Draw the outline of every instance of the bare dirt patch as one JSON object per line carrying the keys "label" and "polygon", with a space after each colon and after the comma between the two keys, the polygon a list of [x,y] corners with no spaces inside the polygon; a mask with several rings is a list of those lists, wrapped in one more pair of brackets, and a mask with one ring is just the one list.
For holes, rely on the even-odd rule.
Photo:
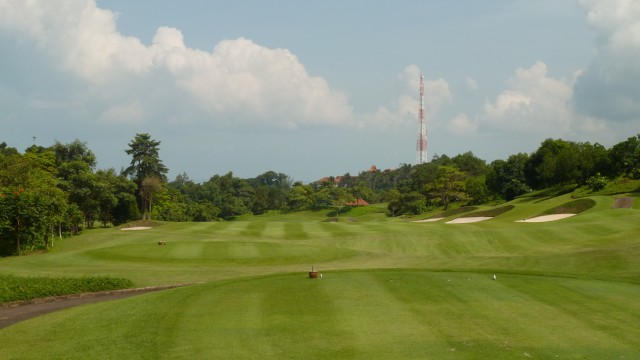
{"label": "bare dirt patch", "polygon": [[187,284],[172,285],[107,291],[100,292],[69,295],[52,297],[0,304],[0,329],[25,320],[59,310],[80,305],[120,299],[137,295],[149,292],[162,290],[185,286]]}
{"label": "bare dirt patch", "polygon": [[616,198],[613,205],[612,204],[612,208],[616,209],[623,208],[627,208],[627,209],[632,207],[634,202],[634,198],[632,197],[619,197],[617,198]]}

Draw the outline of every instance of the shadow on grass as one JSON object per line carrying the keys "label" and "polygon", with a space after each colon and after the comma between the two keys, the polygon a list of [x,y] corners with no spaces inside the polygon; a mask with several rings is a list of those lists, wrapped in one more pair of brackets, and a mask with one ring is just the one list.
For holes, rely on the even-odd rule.
{"label": "shadow on grass", "polygon": [[441,218],[457,215],[462,214],[473,211],[478,209],[478,207],[472,206],[465,206],[450,210],[449,210],[435,214],[428,219]]}
{"label": "shadow on grass", "polygon": [[505,205],[507,206],[502,206],[482,211],[467,213],[460,217],[495,217],[503,214],[511,210],[516,207],[513,205]]}
{"label": "shadow on grass", "polygon": [[563,195],[574,192],[579,186],[575,184],[569,184],[567,185],[559,185],[549,188],[541,190],[534,191],[530,193],[522,195],[517,197],[518,203],[539,203]]}
{"label": "shadow on grass", "polygon": [[578,199],[547,210],[538,215],[541,216],[559,214],[579,214],[593,208],[596,204],[595,200],[591,199]]}

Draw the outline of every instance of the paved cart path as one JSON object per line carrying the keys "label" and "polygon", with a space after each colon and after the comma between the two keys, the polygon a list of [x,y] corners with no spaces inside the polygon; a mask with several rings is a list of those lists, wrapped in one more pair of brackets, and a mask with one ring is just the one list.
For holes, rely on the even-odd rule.
{"label": "paved cart path", "polygon": [[0,304],[0,329],[9,326],[18,322],[52,312],[71,307],[80,305],[120,299],[154,291],[169,289],[187,285],[179,284],[181,285],[173,285],[109,291],[61,296],[30,300],[30,301]]}

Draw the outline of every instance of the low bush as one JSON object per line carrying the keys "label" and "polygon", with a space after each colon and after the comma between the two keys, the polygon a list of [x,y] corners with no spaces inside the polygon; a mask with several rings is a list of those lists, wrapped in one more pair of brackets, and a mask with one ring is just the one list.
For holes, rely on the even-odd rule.
{"label": "low bush", "polygon": [[0,303],[29,300],[37,298],[93,292],[122,289],[132,287],[133,283],[129,280],[124,278],[104,277],[100,276],[92,277],[66,278],[48,277],[23,277],[7,274],[0,274]]}

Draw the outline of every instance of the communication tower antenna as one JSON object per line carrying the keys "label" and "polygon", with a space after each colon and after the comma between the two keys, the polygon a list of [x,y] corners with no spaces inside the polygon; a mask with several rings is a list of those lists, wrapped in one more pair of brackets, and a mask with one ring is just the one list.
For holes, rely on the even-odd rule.
{"label": "communication tower antenna", "polygon": [[419,130],[416,149],[417,151],[417,160],[418,164],[427,163],[427,134],[425,121],[424,108],[424,77],[421,73],[420,78],[420,95],[419,122]]}

